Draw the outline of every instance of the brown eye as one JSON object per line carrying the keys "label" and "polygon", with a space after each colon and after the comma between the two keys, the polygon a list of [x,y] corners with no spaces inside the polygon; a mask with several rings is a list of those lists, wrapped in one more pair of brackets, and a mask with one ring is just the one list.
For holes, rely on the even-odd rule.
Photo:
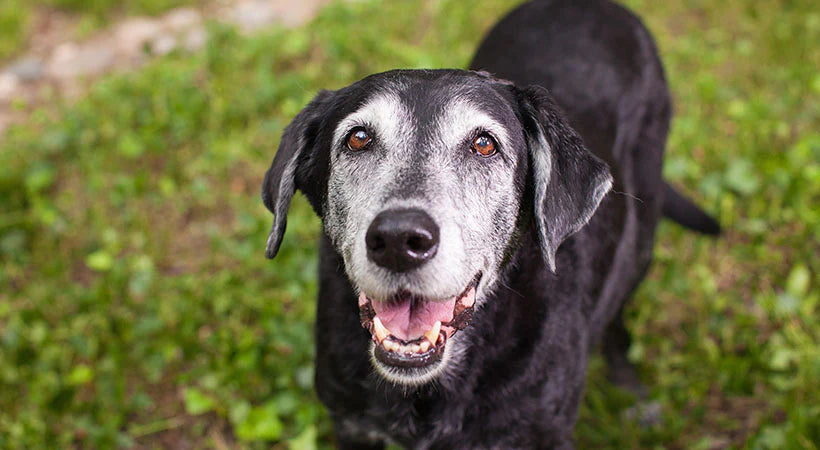
{"label": "brown eye", "polygon": [[357,128],[352,130],[347,139],[347,145],[350,150],[356,151],[364,149],[372,140],[370,136],[364,128]]}
{"label": "brown eye", "polygon": [[497,151],[495,142],[493,138],[487,134],[483,133],[476,137],[472,142],[471,149],[480,156],[487,157],[494,155]]}

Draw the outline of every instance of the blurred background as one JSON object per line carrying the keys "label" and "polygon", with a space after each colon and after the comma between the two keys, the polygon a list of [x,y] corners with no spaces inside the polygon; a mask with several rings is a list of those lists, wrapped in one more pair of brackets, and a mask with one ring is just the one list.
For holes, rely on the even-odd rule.
{"label": "blurred background", "polygon": [[[320,88],[338,89],[367,74],[394,68],[465,67],[484,32],[519,0],[458,1],[104,0],[1,0],[0,5],[0,448],[329,448],[332,444],[330,422],[312,389],[318,222],[302,196],[295,199],[282,249],[274,263],[263,258],[271,218],[259,199],[261,182],[285,126]],[[726,234],[714,241],[665,223],[659,228],[654,267],[626,313],[635,340],[630,354],[659,409],[660,423],[648,424],[630,408],[636,399],[606,382],[601,357],[593,357],[576,432],[578,448],[819,448],[820,444],[820,39],[820,5],[814,0],[709,1],[705,0],[625,1],[641,17],[657,40],[677,107],[664,165],[666,177],[720,219]]]}

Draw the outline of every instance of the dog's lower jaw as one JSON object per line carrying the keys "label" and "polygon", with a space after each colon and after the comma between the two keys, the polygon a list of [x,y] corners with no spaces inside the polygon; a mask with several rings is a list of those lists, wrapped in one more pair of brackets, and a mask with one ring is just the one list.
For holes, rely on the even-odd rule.
{"label": "dog's lower jaw", "polygon": [[439,360],[425,366],[419,367],[401,367],[393,366],[383,363],[375,356],[376,344],[371,342],[368,350],[369,352],[371,363],[380,377],[389,382],[395,385],[407,388],[411,388],[421,386],[433,382],[445,373],[459,346],[458,337],[454,336],[445,347]]}

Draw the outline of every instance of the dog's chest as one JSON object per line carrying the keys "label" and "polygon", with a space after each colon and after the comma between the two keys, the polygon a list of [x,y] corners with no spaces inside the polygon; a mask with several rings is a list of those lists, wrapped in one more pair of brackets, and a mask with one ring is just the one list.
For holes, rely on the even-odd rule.
{"label": "dog's chest", "polygon": [[372,406],[368,411],[366,416],[358,420],[352,421],[349,425],[365,432],[372,437],[414,449],[422,449],[434,447],[462,433],[465,414],[465,405],[448,403],[438,396],[426,397],[421,399],[411,396],[400,399],[393,398]]}

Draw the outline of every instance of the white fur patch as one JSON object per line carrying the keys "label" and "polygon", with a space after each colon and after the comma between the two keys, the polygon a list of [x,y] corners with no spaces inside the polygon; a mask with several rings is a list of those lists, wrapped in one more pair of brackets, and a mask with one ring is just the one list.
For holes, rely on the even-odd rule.
{"label": "white fur patch", "polygon": [[477,105],[461,97],[456,97],[447,104],[437,122],[439,129],[437,134],[446,148],[455,148],[477,130],[489,132],[498,142],[502,146],[506,145],[509,139],[506,127],[500,124]]}
{"label": "white fur patch", "polygon": [[341,142],[354,127],[362,126],[377,134],[377,138],[384,142],[397,142],[408,131],[406,127],[410,121],[410,114],[396,94],[390,93],[382,93],[375,96],[358,110],[341,120],[334,131],[333,143],[337,149],[345,143]]}
{"label": "white fur patch", "polygon": [[[546,237],[547,223],[547,215],[544,210],[547,187],[550,181],[552,170],[551,148],[544,136],[542,132],[538,132],[538,148],[533,149],[532,155],[533,173],[538,174],[538,178],[534,181],[535,185],[534,201],[535,211],[535,219],[539,222],[539,226],[541,231],[539,238],[543,240],[548,238]],[[546,261],[551,271],[555,271],[556,268],[553,256]],[[542,242],[542,245],[548,248],[549,242]]]}

